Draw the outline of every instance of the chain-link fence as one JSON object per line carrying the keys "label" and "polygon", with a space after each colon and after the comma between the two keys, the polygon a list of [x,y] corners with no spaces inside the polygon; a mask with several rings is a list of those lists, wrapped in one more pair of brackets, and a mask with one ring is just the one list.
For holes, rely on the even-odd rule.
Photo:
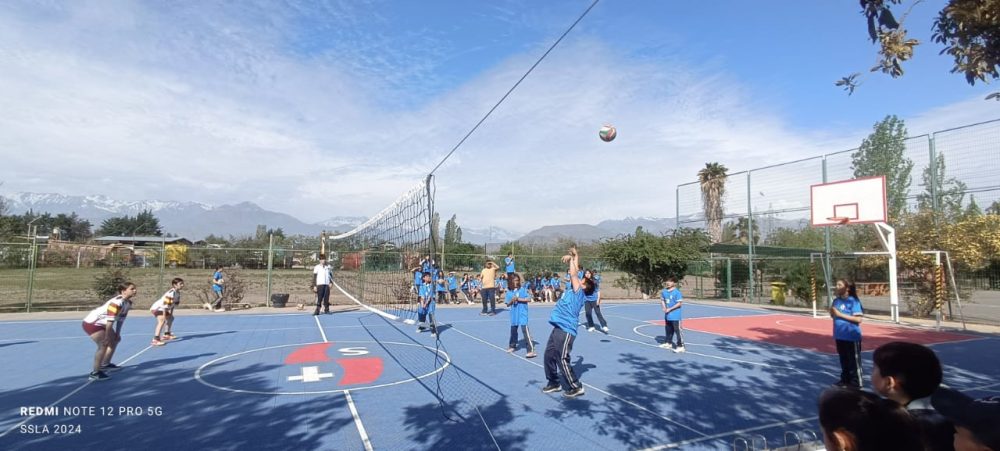
{"label": "chain-link fence", "polygon": [[313,265],[317,264],[318,251],[276,248],[270,249],[254,249],[185,247],[172,249],[168,246],[93,245],[61,242],[46,243],[0,243],[0,311],[81,310],[92,308],[104,301],[99,294],[102,287],[116,278],[133,281],[140,291],[134,300],[138,307],[148,307],[166,291],[175,277],[185,280],[181,306],[198,307],[216,298],[212,290],[213,274],[219,267],[225,276],[224,303],[232,307],[271,305],[273,296],[285,302],[311,304],[315,301],[311,289]]}
{"label": "chain-link fence", "polygon": [[[868,310],[888,310],[888,268],[886,256],[857,254],[884,251],[871,225],[820,228],[810,228],[810,185],[861,177],[858,148],[725,175],[721,233],[709,259],[697,266],[685,283],[697,296],[758,302],[810,303],[814,291],[823,303],[828,295],[827,279],[846,278],[855,282]],[[889,224],[895,227],[901,260],[898,278],[901,314],[927,317],[939,304],[944,315],[958,316],[957,305],[961,299],[966,320],[1000,324],[1000,254],[995,250],[1000,211],[1000,119],[904,139],[898,157],[913,164],[907,182],[902,173],[893,174],[900,185],[888,188]],[[677,227],[707,228],[700,181],[677,186]],[[934,254],[924,251],[947,251],[954,270],[941,286]],[[969,249],[962,246],[970,242],[984,243],[979,249]],[[876,152],[869,158],[893,158]],[[818,272],[816,286],[812,287],[811,276]],[[725,261],[727,277],[719,266]]]}
{"label": "chain-link fence", "polygon": [[[136,284],[140,293],[133,299],[137,307],[147,307],[168,289],[174,277],[185,280],[182,307],[198,307],[215,299],[212,289],[213,275],[217,268],[223,272],[225,305],[234,307],[271,305],[273,301],[290,305],[303,304],[311,306],[316,300],[311,288],[313,268],[318,262],[319,252],[314,250],[193,247],[145,246],[116,245],[108,246],[56,242],[52,243],[0,243],[0,311],[83,310],[93,308],[106,300],[97,294],[100,286],[117,275]],[[557,255],[529,255],[515,255],[517,272],[526,278],[564,276],[567,267]],[[495,259],[495,254],[446,254],[436,256],[446,274],[454,270],[457,277],[478,275],[488,258]],[[638,292],[627,283],[617,281],[628,277],[615,271],[596,256],[584,256],[581,265],[601,273],[611,297],[637,296]],[[358,265],[363,262],[352,260],[352,255],[338,255],[330,258],[339,270],[341,265]],[[335,292],[332,300],[336,303],[352,303]],[[367,265],[378,264],[379,259],[369,256],[363,261]],[[400,276],[399,284],[408,286],[412,278]],[[346,272],[335,271],[335,276],[348,276]]]}

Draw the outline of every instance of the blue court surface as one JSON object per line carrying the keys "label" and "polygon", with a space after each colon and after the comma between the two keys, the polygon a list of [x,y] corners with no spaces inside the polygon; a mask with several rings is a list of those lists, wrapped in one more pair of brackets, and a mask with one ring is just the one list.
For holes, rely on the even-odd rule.
{"label": "blue court surface", "polygon": [[[114,362],[125,367],[106,381],[87,381],[95,346],[81,329],[80,320],[0,322],[0,407],[0,449],[121,449],[158,450],[205,449],[452,450],[732,449],[734,441],[756,437],[772,446],[782,444],[787,434],[818,430],[815,401],[820,392],[839,377],[838,357],[797,347],[689,330],[685,330],[686,353],[679,354],[657,347],[664,334],[659,303],[605,304],[610,333],[580,331],[572,352],[572,364],[587,390],[581,398],[566,399],[559,393],[544,394],[543,353],[552,326],[546,324],[552,304],[531,304],[531,331],[539,356],[526,360],[523,338],[514,354],[506,353],[510,322],[505,310],[492,317],[480,316],[478,307],[439,307],[440,338],[362,310],[315,317],[304,312],[273,314],[186,314],[177,317],[173,330],[180,338],[162,347],[149,346],[155,320],[139,311],[128,318]],[[945,383],[976,397],[999,393],[1000,349],[997,336],[972,334],[968,340],[931,344],[945,365]],[[685,319],[772,314],[766,310],[687,303]],[[866,376],[870,375],[870,352],[865,352]]]}

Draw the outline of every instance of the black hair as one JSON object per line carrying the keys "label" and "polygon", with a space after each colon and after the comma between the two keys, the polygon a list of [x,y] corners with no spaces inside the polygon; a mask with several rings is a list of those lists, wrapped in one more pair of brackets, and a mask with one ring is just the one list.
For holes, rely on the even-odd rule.
{"label": "black hair", "polygon": [[596,286],[594,280],[589,278],[586,278],[581,281],[583,289],[584,294],[588,296],[592,295],[596,291]]}
{"label": "black hair", "polygon": [[676,276],[671,275],[666,278],[666,281],[672,282],[672,283],[676,284],[678,281]]}
{"label": "black hair", "polygon": [[860,300],[860,298],[858,297],[856,284],[853,282],[848,282],[847,285],[847,292],[848,296],[853,297],[856,299]]}
{"label": "black hair", "polygon": [[123,282],[116,287],[119,294],[123,293],[127,288],[136,286],[134,283],[130,282]]}
{"label": "black hair", "polygon": [[934,351],[927,347],[920,344],[896,341],[885,344],[877,348],[873,354],[873,362],[883,377],[893,377],[898,380],[903,392],[912,399],[924,398],[930,396],[940,386],[943,376],[942,366]]}
{"label": "black hair", "polygon": [[184,281],[182,278],[178,277],[176,278],[175,278],[171,281],[171,285],[175,285],[179,283],[183,283]]}
{"label": "black hair", "polygon": [[872,393],[850,388],[833,388],[823,392],[819,398],[818,409],[820,424],[827,437],[834,437],[834,431],[845,431],[855,440],[854,449],[858,451],[886,451],[921,450],[925,449],[917,423],[905,409],[896,402],[882,398]]}

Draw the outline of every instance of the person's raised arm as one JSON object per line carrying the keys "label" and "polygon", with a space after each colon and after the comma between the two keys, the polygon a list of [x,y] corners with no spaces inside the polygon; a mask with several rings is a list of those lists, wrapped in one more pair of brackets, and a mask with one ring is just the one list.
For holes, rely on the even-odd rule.
{"label": "person's raised arm", "polygon": [[580,289],[583,284],[578,275],[579,269],[579,260],[576,248],[574,246],[569,248],[569,254],[562,257],[563,262],[568,263],[571,280],[572,289],[576,291]]}

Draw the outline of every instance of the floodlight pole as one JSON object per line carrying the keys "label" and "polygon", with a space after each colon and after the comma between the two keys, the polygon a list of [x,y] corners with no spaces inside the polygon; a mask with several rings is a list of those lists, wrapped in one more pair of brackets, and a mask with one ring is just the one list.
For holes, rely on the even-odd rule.
{"label": "floodlight pole", "polygon": [[899,302],[897,272],[897,256],[895,232],[894,228],[883,222],[874,222],[879,238],[886,250],[889,257],[889,274],[890,304],[891,318],[893,322],[899,323]]}

